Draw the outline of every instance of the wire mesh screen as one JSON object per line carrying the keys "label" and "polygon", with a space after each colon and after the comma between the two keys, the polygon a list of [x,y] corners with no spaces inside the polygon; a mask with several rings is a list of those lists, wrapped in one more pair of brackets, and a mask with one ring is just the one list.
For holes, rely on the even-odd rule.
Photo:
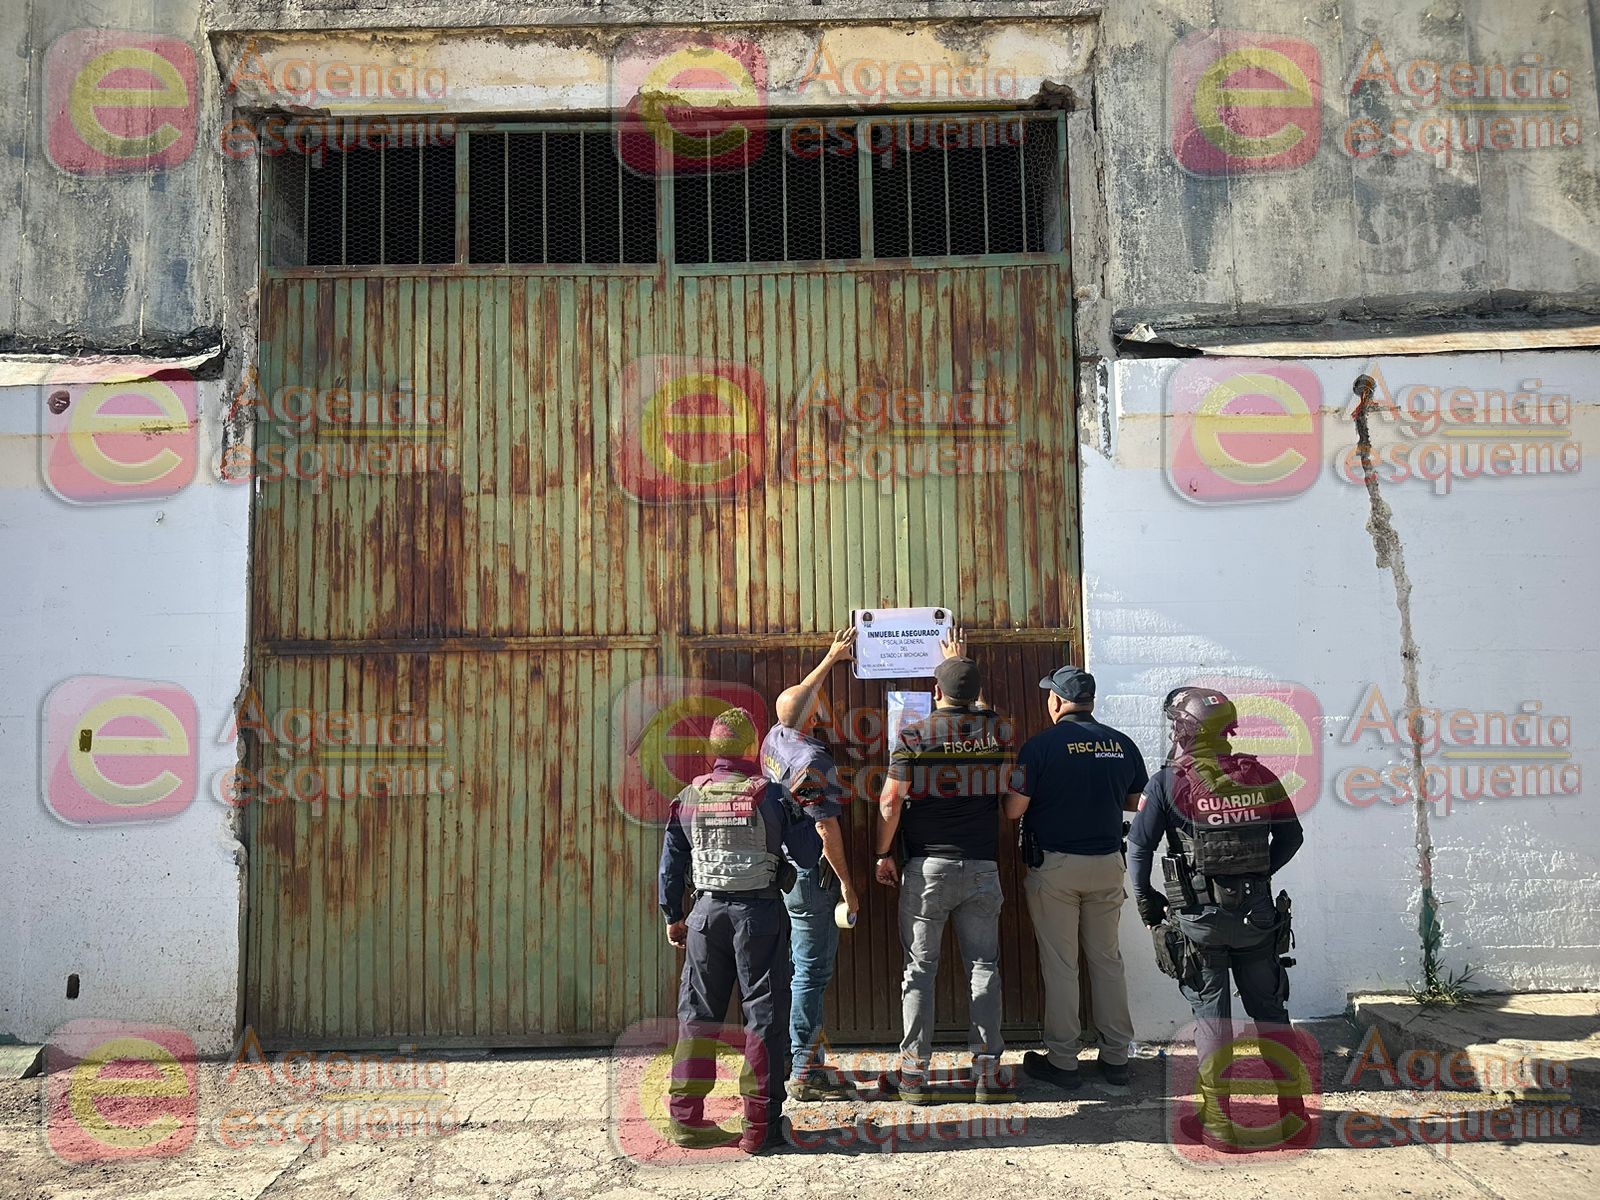
{"label": "wire mesh screen", "polygon": [[425,265],[455,262],[455,153],[453,129],[444,138],[432,124],[389,121],[381,132],[356,120],[301,126],[282,141],[282,152],[272,157],[269,173],[272,260],[276,265],[305,266]]}
{"label": "wire mesh screen", "polygon": [[872,203],[875,256],[881,258],[1055,252],[1062,249],[1060,161],[1056,117],[1031,118],[972,115],[957,117],[905,117],[871,122],[866,135],[872,166]]}
{"label": "wire mesh screen", "polygon": [[[462,131],[466,152],[458,158],[454,129],[447,145],[403,136],[321,139],[315,154],[288,153],[273,161],[266,198],[271,262],[286,267],[464,264],[561,266],[653,264],[666,252],[658,193],[670,188],[672,261],[693,265],[1057,253],[1065,246],[1059,115],[1043,113],[804,118],[753,127],[737,152],[710,154],[709,145],[726,130],[707,131],[705,153],[662,154],[654,174],[623,161],[612,132],[590,128],[520,128]],[[457,245],[458,203],[465,203],[465,245]],[[696,134],[679,128],[674,150]]]}
{"label": "wire mesh screen", "polygon": [[651,263],[656,261],[656,180],[627,169],[615,151],[613,137],[601,131],[474,132],[469,141],[469,261],[475,264],[596,264]]}
{"label": "wire mesh screen", "polygon": [[[673,166],[675,261],[690,264],[855,259],[861,257],[861,199],[853,123],[804,121],[755,130],[743,141],[742,154],[729,163],[709,152],[682,154]],[[694,133],[679,131],[680,141],[692,141]]]}

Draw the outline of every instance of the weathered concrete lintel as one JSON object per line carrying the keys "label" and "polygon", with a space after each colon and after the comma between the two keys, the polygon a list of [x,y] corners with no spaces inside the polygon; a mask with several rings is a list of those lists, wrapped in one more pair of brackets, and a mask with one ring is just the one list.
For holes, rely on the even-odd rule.
{"label": "weathered concrete lintel", "polygon": [[1406,354],[1600,347],[1600,309],[1582,302],[1552,311],[1524,311],[1493,314],[1442,314],[1404,319],[1331,319],[1301,323],[1215,324],[1196,327],[1169,326],[1159,322],[1141,323],[1117,333],[1119,350],[1141,357],[1140,349],[1163,347],[1196,350],[1213,355],[1313,357],[1350,357],[1373,354]]}
{"label": "weathered concrete lintel", "polygon": [[1096,17],[1104,10],[1104,0],[1017,0],[1007,3],[937,2],[830,0],[825,4],[738,3],[623,3],[535,5],[484,0],[466,0],[460,3],[415,3],[402,9],[347,10],[307,9],[289,0],[210,0],[203,24],[211,33],[325,30],[507,29],[557,27],[787,24],[796,23],[848,24],[853,22],[1038,20]]}

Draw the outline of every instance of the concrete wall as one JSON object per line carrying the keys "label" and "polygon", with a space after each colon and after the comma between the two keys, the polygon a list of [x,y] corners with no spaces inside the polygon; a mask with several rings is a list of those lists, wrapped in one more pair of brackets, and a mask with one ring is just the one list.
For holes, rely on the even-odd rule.
{"label": "concrete wall", "polygon": [[1109,287],[1119,334],[1148,322],[1158,335],[1193,327],[1407,319],[1600,310],[1600,149],[1590,8],[1579,0],[1532,6],[1480,0],[1442,6],[1422,0],[1374,0],[1286,5],[1265,0],[1136,0],[1106,6],[1097,97],[1112,215]]}
{"label": "concrete wall", "polygon": [[[0,9],[6,56],[6,94],[13,99],[0,114],[0,196],[9,215],[0,225],[0,257],[7,265],[0,294],[0,353],[41,350],[56,353],[133,351],[147,355],[181,354],[218,345],[223,304],[220,263],[222,205],[217,144],[218,77],[199,33],[199,0],[32,1]],[[143,103],[132,88],[161,96],[156,107]]]}
{"label": "concrete wall", "polygon": [[[1256,706],[1244,733],[1260,737],[1269,714],[1301,713],[1312,736],[1297,756],[1300,770],[1321,785],[1303,801],[1307,846],[1278,880],[1294,894],[1300,950],[1291,1009],[1299,1016],[1339,1012],[1350,990],[1400,987],[1421,977],[1417,924],[1418,877],[1413,806],[1364,773],[1409,763],[1408,744],[1384,740],[1372,689],[1404,735],[1400,618],[1391,573],[1376,569],[1366,489],[1340,472],[1355,439],[1348,404],[1352,379],[1375,368],[1402,414],[1454,403],[1463,414],[1525,391],[1524,409],[1542,418],[1488,441],[1546,448],[1580,470],[1466,479],[1442,474],[1442,451],[1465,453],[1459,419],[1432,431],[1378,413],[1371,421],[1382,497],[1392,508],[1412,587],[1410,608],[1424,708],[1517,715],[1533,704],[1548,735],[1551,718],[1570,718],[1570,745],[1496,746],[1497,730],[1431,748],[1424,763],[1440,768],[1527,761],[1519,753],[1567,754],[1569,794],[1462,799],[1478,777],[1457,775],[1429,807],[1449,966],[1479,965],[1478,983],[1517,988],[1600,988],[1600,839],[1580,777],[1593,769],[1600,736],[1590,697],[1598,658],[1590,606],[1580,600],[1600,585],[1600,532],[1571,515],[1591,510],[1600,482],[1580,458],[1600,433],[1594,381],[1600,354],[1526,353],[1301,362],[1195,359],[1120,363],[1113,372],[1112,458],[1086,449],[1082,487],[1089,665],[1100,681],[1101,715],[1131,732],[1154,762],[1164,755],[1158,698],[1196,677],[1243,677],[1231,690],[1289,706]],[[1123,921],[1139,1025],[1149,1031],[1185,1013],[1172,988],[1154,974],[1135,915]],[[1239,397],[1210,420],[1192,414],[1231,385]],[[1240,465],[1271,460],[1290,458],[1251,480]],[[1242,426],[1252,415],[1278,415],[1278,426]],[[1222,451],[1194,456],[1213,433]]]}
{"label": "concrete wall", "polygon": [[[188,461],[141,499],[78,469],[45,406],[52,395],[71,397],[64,419],[94,400],[93,370],[55,369],[47,386],[0,387],[0,531],[6,635],[0,645],[0,803],[7,815],[7,835],[0,842],[0,1034],[37,1042],[71,1018],[98,1017],[150,1020],[189,1031],[206,1052],[231,1046],[237,1002],[242,851],[232,831],[232,811],[217,800],[213,780],[236,759],[229,719],[245,665],[249,489],[215,482],[220,433],[206,416],[193,437],[158,435],[163,448]],[[95,686],[72,682],[84,676],[175,685],[148,694],[174,716],[166,730],[146,715],[93,714],[98,703],[141,687],[139,682]],[[90,726],[103,750],[81,763],[85,780],[72,775],[69,754],[81,726]],[[211,413],[221,408],[220,384],[173,387]],[[160,737],[159,756],[120,755],[114,738]],[[161,778],[171,771],[169,800],[131,797],[124,791]],[[139,400],[118,397],[107,412],[151,413]],[[132,451],[126,442],[109,452],[128,461],[147,459],[161,450]],[[80,997],[66,999],[68,974],[79,975]]]}

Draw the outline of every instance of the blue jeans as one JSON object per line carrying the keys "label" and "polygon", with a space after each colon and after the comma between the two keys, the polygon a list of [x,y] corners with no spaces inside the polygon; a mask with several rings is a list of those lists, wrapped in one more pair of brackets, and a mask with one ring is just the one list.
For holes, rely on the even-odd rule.
{"label": "blue jeans", "polygon": [[970,1045],[974,1054],[999,1056],[1004,1049],[1001,1035],[1002,1001],[998,964],[1000,946],[999,921],[1003,898],[996,862],[915,857],[906,862],[900,889],[900,929],[905,958],[902,1010],[904,1033],[900,1052],[905,1068],[926,1070],[930,1064],[935,1015],[935,984],[938,973],[941,940],[946,923],[952,920],[970,989]]}
{"label": "blue jeans", "polygon": [[[825,1059],[820,1043],[825,993],[834,972],[839,933],[834,914],[841,895],[838,882],[826,865],[821,863],[815,868],[797,869],[797,883],[783,898],[790,917],[793,972],[790,1018],[790,1042],[793,1079],[803,1079]],[[824,888],[821,881],[825,874],[830,884]]]}

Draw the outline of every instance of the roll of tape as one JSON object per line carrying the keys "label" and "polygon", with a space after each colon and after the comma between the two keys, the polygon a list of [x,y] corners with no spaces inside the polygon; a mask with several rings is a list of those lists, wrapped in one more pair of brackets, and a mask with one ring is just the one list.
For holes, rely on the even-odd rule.
{"label": "roll of tape", "polygon": [[852,929],[857,921],[857,915],[851,912],[846,902],[841,901],[836,905],[835,914],[835,923],[841,929]]}

